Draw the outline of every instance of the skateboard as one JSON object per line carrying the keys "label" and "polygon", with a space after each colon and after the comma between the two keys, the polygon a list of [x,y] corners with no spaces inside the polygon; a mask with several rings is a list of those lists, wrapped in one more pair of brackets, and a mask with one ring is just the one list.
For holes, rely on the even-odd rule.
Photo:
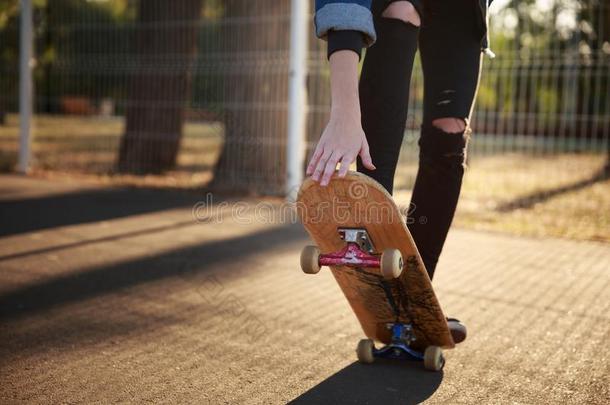
{"label": "skateboard", "polygon": [[[323,187],[310,178],[306,179],[299,190],[296,203],[298,216],[316,245],[307,246],[301,251],[300,264],[304,273],[317,274],[322,266],[328,266],[349,303],[367,338],[359,341],[356,351],[360,363],[372,363],[377,358],[421,360],[427,370],[440,371],[446,363],[441,349],[450,349],[455,346],[444,315],[420,256],[405,223],[405,219],[388,192],[378,183],[366,175],[351,171],[344,177],[333,176],[328,186]],[[376,349],[375,341],[384,345]]]}

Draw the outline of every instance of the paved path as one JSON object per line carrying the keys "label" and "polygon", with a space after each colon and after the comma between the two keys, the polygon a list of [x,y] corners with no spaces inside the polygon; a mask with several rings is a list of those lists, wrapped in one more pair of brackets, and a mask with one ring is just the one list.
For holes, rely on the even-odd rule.
{"label": "paved path", "polygon": [[491,404],[610,403],[610,314],[610,246],[557,240],[537,240],[459,230],[452,231],[434,283],[446,312],[459,317],[469,325],[470,339],[448,354],[444,373],[427,373],[417,364],[378,363],[366,367],[355,362],[354,347],[362,332],[329,272],[307,277],[298,269],[298,253],[308,238],[300,226],[268,214],[284,212],[277,204],[257,205],[257,201],[216,201],[213,210],[198,209],[195,221],[192,207],[206,196],[192,193],[143,189],[122,189],[0,175],[0,402],[60,403],[121,402],[212,403],[341,403],[400,404],[421,402]]}

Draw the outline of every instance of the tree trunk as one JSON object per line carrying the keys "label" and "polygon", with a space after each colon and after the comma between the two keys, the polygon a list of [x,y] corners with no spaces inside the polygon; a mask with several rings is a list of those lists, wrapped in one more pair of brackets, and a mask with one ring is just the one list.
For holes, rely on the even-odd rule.
{"label": "tree trunk", "polygon": [[288,76],[290,12],[290,2],[275,0],[226,0],[224,24],[221,35],[223,42],[222,59],[226,64],[222,74],[222,105],[225,130],[225,142],[215,169],[215,175],[212,188],[217,189],[270,194],[282,194],[285,180],[285,153],[287,122]]}
{"label": "tree trunk", "polygon": [[119,171],[139,174],[158,173],[174,168],[176,163],[182,132],[184,107],[190,96],[191,68],[196,54],[197,22],[201,14],[202,0],[140,0],[134,42],[136,68],[130,84],[128,103],[126,109],[126,128],[121,143],[118,162]]}
{"label": "tree trunk", "polygon": [[[604,43],[610,43],[610,6],[606,1],[603,7],[599,12],[603,14],[603,18],[600,18],[601,21],[599,25],[598,30],[602,31],[601,35]],[[606,176],[610,177],[610,139],[608,139],[610,134],[605,133],[601,135],[606,139],[606,148],[607,158],[605,168],[604,168]],[[610,77],[609,71],[605,69],[605,73],[603,76],[602,89],[606,89],[609,87]],[[610,102],[608,98],[610,94],[606,93],[602,93],[604,98],[603,105],[609,106]],[[608,107],[606,109],[600,113],[602,113],[602,117],[608,115]]]}
{"label": "tree trunk", "polygon": [[6,114],[4,106],[4,103],[2,99],[0,99],[0,125],[5,125],[6,123]]}

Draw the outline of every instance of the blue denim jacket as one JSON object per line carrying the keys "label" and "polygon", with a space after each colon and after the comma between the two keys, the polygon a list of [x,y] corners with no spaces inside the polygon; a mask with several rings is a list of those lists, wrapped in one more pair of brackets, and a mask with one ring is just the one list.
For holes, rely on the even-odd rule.
{"label": "blue denim jacket", "polygon": [[[315,17],[314,19],[316,34],[319,38],[326,38],[329,30],[353,30],[362,32],[364,35],[364,41],[366,46],[372,45],[376,39],[376,35],[371,12],[371,0],[315,0]],[[491,0],[479,0],[481,20],[483,29],[481,46],[483,51],[490,54],[487,25],[488,9]]]}
{"label": "blue denim jacket", "polygon": [[348,30],[361,31],[364,35],[365,43],[368,47],[375,42],[376,36],[371,9],[372,0],[315,0],[315,16],[314,21],[317,37],[326,39],[329,30],[338,30],[336,31]]}

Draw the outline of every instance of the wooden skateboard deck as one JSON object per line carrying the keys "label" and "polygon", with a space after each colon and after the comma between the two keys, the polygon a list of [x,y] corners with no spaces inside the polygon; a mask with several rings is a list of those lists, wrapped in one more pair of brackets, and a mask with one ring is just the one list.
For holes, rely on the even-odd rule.
{"label": "wooden skateboard deck", "polygon": [[368,338],[387,344],[392,340],[392,333],[386,325],[398,322],[411,325],[415,336],[414,347],[424,348],[432,345],[450,349],[455,346],[444,316],[420,256],[405,223],[405,219],[389,194],[381,185],[366,175],[350,171],[343,179],[335,175],[328,186],[323,187],[310,178],[306,179],[300,189],[297,199],[297,212],[304,226],[323,254],[340,251],[346,244],[339,235],[338,228],[365,228],[372,243],[375,254],[380,254],[386,249],[399,249],[403,259],[403,271],[397,279],[383,279],[379,268],[362,268],[350,266],[331,266],[332,273],[348,301]]}

